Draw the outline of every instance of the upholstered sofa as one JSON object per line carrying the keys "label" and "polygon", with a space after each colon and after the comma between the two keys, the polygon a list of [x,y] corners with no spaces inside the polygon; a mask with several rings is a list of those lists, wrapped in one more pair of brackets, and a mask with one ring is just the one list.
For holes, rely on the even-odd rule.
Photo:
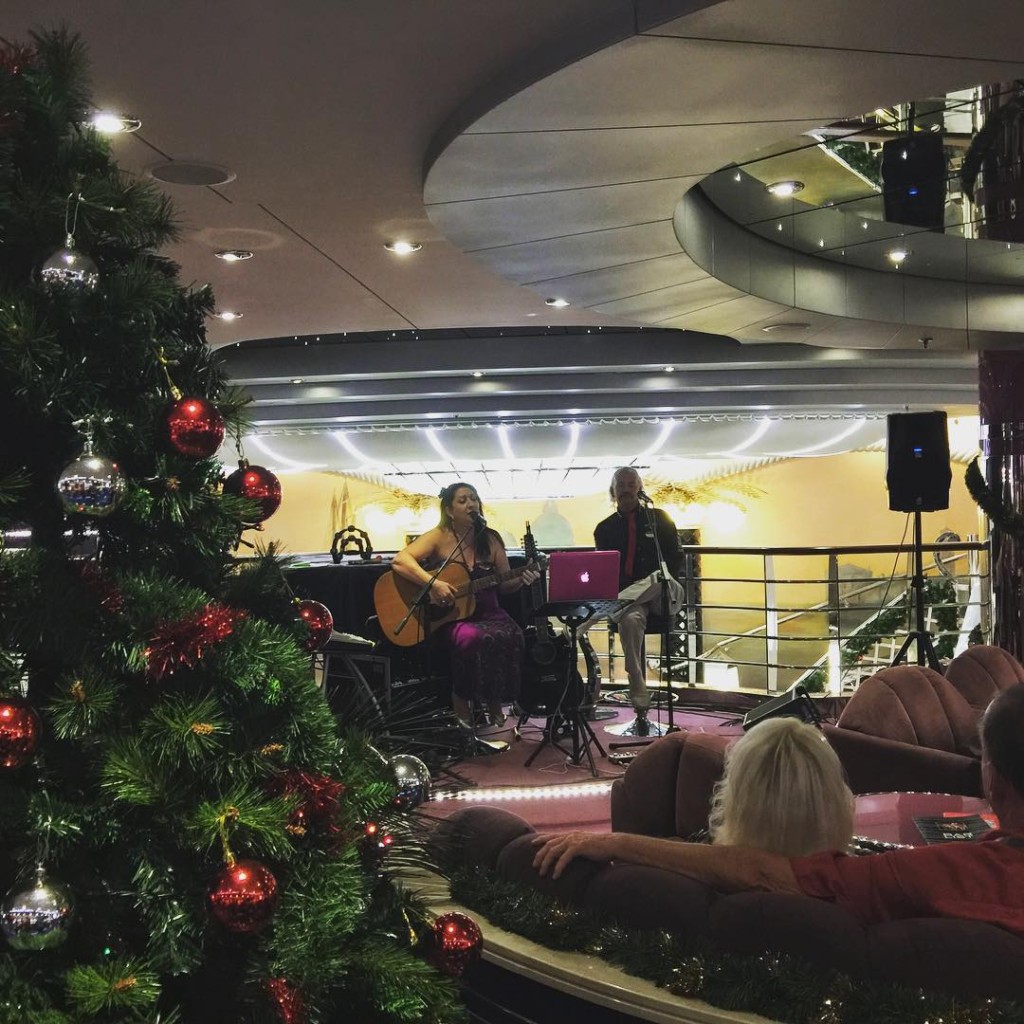
{"label": "upholstered sofa", "polygon": [[[441,825],[441,836],[463,861],[493,869],[503,878],[528,883],[562,901],[601,912],[635,928],[667,928],[686,938],[705,941],[726,952],[754,954],[770,950],[798,955],[813,966],[838,969],[850,975],[966,996],[1020,998],[1024,941],[999,928],[976,922],[941,919],[914,919],[864,927],[838,906],[805,897],[761,893],[719,894],[702,884],[667,871],[626,864],[599,865],[575,861],[559,880],[541,879],[532,867],[534,829],[514,814],[490,807],[461,810]],[[855,793],[913,789],[980,796],[977,707],[942,675],[915,665],[886,669],[863,683],[825,734],[840,756]],[[650,744],[611,787],[612,830],[675,838],[695,836],[706,828],[714,783],[721,777],[726,747],[736,738],[710,732],[675,732]],[[991,678],[992,693],[1011,684],[1020,667],[1012,658],[975,650],[953,677],[971,677],[972,694],[981,689],[979,664]]]}
{"label": "upholstered sofa", "polygon": [[[927,668],[906,665],[883,670],[863,683],[844,708],[835,725],[823,725],[823,732],[843,763],[850,788],[857,794],[890,791],[926,791],[981,796],[981,781],[977,723],[979,714],[944,677]],[[722,775],[725,750],[736,737],[679,731],[652,743],[637,756],[623,777],[612,783],[611,818],[612,829],[661,836],[691,836],[706,826],[713,785]]]}
{"label": "upholstered sofa", "polygon": [[992,925],[945,919],[913,919],[865,927],[836,905],[807,897],[760,893],[718,894],[706,885],[664,870],[627,864],[599,865],[583,860],[573,862],[559,880],[540,878],[532,866],[534,829],[517,815],[491,806],[462,809],[440,824],[441,838],[458,851],[461,863],[492,869],[502,878],[531,885],[557,899],[580,908],[594,910],[630,928],[669,929],[684,938],[735,954],[759,954],[769,950],[799,956],[813,968],[834,968],[849,975],[964,996],[1019,998],[1024,967],[1024,941]]}
{"label": "upholstered sofa", "polygon": [[944,672],[945,678],[965,699],[974,710],[980,713],[1001,690],[1024,681],[1024,668],[1009,652],[997,647],[985,645],[977,645],[968,648],[951,662]]}

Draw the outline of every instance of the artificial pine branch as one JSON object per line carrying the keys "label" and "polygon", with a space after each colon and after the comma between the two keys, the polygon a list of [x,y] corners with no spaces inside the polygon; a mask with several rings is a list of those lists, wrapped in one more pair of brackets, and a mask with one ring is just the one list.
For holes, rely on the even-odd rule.
{"label": "artificial pine branch", "polygon": [[229,843],[239,856],[257,855],[274,859],[287,860],[294,854],[291,838],[287,831],[288,819],[299,801],[289,796],[271,797],[250,787],[235,786],[218,801],[203,801],[184,823],[187,835],[197,848],[213,850],[220,845],[222,832],[226,827]]}
{"label": "artificial pine branch", "polygon": [[111,744],[100,773],[100,784],[113,800],[131,805],[169,807],[177,795],[177,785],[172,772],[145,749],[140,737],[127,737],[114,740]]}
{"label": "artificial pine branch", "polygon": [[988,485],[979,467],[978,459],[974,458],[965,472],[965,483],[972,497],[996,528],[1005,534],[1019,540],[1024,538],[1024,514],[1008,505]]}
{"label": "artificial pine branch", "polygon": [[47,709],[56,736],[60,739],[82,739],[112,727],[117,720],[123,696],[122,687],[101,675],[84,672],[65,678],[57,694],[51,701]]}
{"label": "artificial pine branch", "polygon": [[88,1017],[94,1018],[101,1013],[107,1014],[128,1009],[136,1009],[153,1005],[160,995],[160,985],[156,974],[144,963],[134,960],[116,960],[92,965],[82,965],[71,968],[67,974],[67,990],[70,1004],[79,1012]]}
{"label": "artificial pine branch", "polygon": [[211,764],[223,748],[222,735],[230,730],[220,704],[211,694],[199,697],[173,696],[157,703],[141,726],[141,735],[152,745],[158,759],[175,767],[185,766],[194,771],[206,764]]}

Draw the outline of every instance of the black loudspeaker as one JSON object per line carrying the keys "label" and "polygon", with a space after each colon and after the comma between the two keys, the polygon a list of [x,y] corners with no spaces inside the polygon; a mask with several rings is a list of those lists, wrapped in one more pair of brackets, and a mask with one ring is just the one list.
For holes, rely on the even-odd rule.
{"label": "black loudspeaker", "polygon": [[948,508],[951,475],[946,413],[941,411],[888,415],[886,484],[889,492],[889,510],[907,512],[934,511]]}
{"label": "black loudspeaker", "polygon": [[807,723],[820,726],[820,717],[805,687],[797,685],[783,694],[761,704],[744,716],[742,724],[744,731],[765,720],[778,717],[796,717]]}
{"label": "black loudspeaker", "polygon": [[885,219],[889,221],[934,230],[943,230],[946,193],[947,168],[941,133],[923,133],[914,136],[889,140],[882,146],[881,173]]}

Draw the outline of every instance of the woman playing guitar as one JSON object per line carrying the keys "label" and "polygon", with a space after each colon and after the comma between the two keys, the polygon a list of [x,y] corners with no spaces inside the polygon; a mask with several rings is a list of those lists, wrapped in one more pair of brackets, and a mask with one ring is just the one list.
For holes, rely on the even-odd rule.
{"label": "woman playing guitar", "polygon": [[454,552],[453,566],[459,566],[453,582],[447,571],[432,584],[429,595],[432,609],[442,618],[464,600],[465,587],[458,587],[459,578],[480,578],[496,573],[505,580],[496,586],[469,593],[469,617],[439,626],[436,631],[445,635],[451,652],[452,698],[454,712],[465,730],[473,731],[473,704],[485,706],[492,724],[504,724],[503,700],[518,697],[524,642],[520,626],[499,606],[497,592],[512,592],[535,581],[540,575],[529,567],[516,574],[511,571],[501,536],[486,526],[478,493],[471,485],[457,481],[440,491],[440,524],[416,539],[395,556],[392,567],[395,574],[422,587],[432,575],[423,565],[437,565]]}

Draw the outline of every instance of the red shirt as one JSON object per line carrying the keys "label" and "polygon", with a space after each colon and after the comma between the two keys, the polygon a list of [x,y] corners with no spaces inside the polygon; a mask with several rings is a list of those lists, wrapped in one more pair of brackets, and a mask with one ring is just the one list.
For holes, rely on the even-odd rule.
{"label": "red shirt", "polygon": [[971,842],[952,842],[863,856],[827,852],[790,860],[798,884],[806,895],[837,903],[864,924],[916,917],[946,917],[988,922],[1024,938],[1024,844],[1018,839],[1010,842],[1005,832],[995,830]]}

